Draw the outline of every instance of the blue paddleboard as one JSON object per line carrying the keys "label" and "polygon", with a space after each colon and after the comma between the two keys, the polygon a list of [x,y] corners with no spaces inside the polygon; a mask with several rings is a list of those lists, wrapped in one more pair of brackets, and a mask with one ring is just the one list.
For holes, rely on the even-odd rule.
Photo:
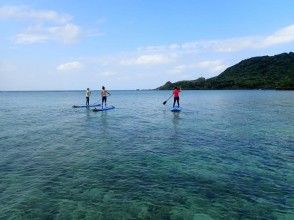
{"label": "blue paddleboard", "polygon": [[102,107],[98,108],[94,108],[93,110],[94,112],[103,111],[111,110],[115,108],[115,107],[111,105],[106,107],[100,108]]}
{"label": "blue paddleboard", "polygon": [[85,105],[74,105],[71,107],[76,108],[83,108],[94,107],[98,107],[102,105],[100,104],[97,104],[93,105],[87,105],[89,106]]}
{"label": "blue paddleboard", "polygon": [[183,109],[180,107],[172,107],[171,110],[173,112],[179,112]]}

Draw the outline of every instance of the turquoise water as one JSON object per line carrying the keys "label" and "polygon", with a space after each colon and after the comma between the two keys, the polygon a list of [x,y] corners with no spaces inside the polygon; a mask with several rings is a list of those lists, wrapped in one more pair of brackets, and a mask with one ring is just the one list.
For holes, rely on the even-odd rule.
{"label": "turquoise water", "polygon": [[179,113],[170,112],[171,101],[165,107],[161,104],[169,95],[169,91],[114,91],[109,98],[109,104],[115,105],[117,109],[106,112],[93,112],[86,109],[74,109],[70,107],[75,104],[84,104],[84,92],[0,92],[0,153],[0,219],[194,219],[294,219],[294,159],[294,93],[290,91],[184,91],[181,98],[183,110]]}

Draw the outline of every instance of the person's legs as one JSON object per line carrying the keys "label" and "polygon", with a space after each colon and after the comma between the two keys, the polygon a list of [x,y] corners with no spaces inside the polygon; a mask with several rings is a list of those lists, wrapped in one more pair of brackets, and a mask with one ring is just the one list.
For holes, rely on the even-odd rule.
{"label": "person's legs", "polygon": [[102,97],[102,109],[103,107],[103,103],[105,103],[105,108],[106,106],[106,97]]}
{"label": "person's legs", "polygon": [[179,97],[177,97],[177,102],[179,108],[180,103],[179,105]]}
{"label": "person's legs", "polygon": [[176,97],[174,97],[173,107],[175,107],[176,99]]}
{"label": "person's legs", "polygon": [[86,105],[89,105],[89,97],[86,97]]}

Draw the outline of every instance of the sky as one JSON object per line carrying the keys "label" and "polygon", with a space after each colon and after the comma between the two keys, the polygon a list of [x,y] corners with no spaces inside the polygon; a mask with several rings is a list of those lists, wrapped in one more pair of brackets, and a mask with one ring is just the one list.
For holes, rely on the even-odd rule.
{"label": "sky", "polygon": [[152,89],[160,86],[168,81],[189,80],[201,77],[209,78],[218,75],[228,67],[237,63],[244,59],[256,56],[272,55],[294,51],[294,0],[207,0],[203,1],[191,0],[85,0],[81,1],[77,0],[0,0],[0,91],[13,90],[72,90],[89,88],[98,90],[103,85],[110,89]]}

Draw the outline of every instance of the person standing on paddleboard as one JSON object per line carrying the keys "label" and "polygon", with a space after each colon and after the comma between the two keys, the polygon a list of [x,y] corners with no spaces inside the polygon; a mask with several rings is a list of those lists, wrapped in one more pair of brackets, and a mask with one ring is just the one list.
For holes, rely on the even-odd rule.
{"label": "person standing on paddleboard", "polygon": [[91,94],[91,92],[89,88],[87,88],[86,93],[86,106],[89,106],[89,101]]}
{"label": "person standing on paddleboard", "polygon": [[105,103],[105,108],[107,105],[107,96],[110,95],[112,95],[104,88],[106,87],[102,86],[101,94],[102,100],[102,109],[103,107],[103,103]]}
{"label": "person standing on paddleboard", "polygon": [[177,87],[174,87],[173,94],[174,98],[173,107],[174,108],[177,101],[178,109],[180,105],[179,102],[179,94],[181,91],[181,89]]}

